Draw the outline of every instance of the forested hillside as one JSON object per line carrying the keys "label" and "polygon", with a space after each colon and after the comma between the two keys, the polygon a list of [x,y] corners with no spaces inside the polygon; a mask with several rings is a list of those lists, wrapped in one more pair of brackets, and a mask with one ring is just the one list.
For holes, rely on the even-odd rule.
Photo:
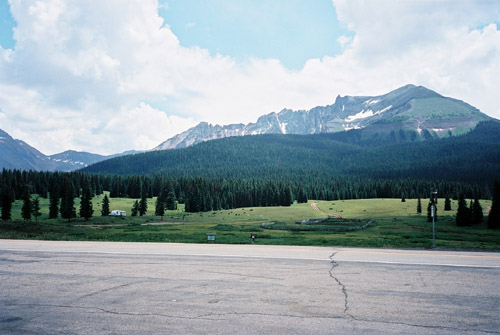
{"label": "forested hillside", "polygon": [[421,179],[486,184],[490,184],[500,175],[500,122],[495,120],[480,123],[474,130],[464,135],[439,139],[431,138],[425,141],[415,141],[411,132],[392,132],[385,136],[377,134],[368,135],[362,130],[354,130],[342,133],[311,135],[263,135],[227,138],[202,143],[186,149],[158,151],[116,158],[95,164],[82,170],[86,172],[110,174],[118,174],[124,176],[138,175],[174,177],[247,178],[283,180],[290,182],[321,183],[340,177],[368,179]]}
{"label": "forested hillside", "polygon": [[440,196],[476,198],[491,198],[493,181],[500,178],[500,121],[487,121],[479,124],[475,130],[465,135],[440,139],[431,138],[425,141],[413,141],[411,133],[400,132],[368,138],[363,131],[352,131],[345,133],[310,135],[266,135],[228,138],[207,142],[185,149],[158,151],[115,158],[89,167],[80,172],[60,173],[3,170],[0,176],[0,203],[20,198],[26,189],[43,197],[55,197],[55,204],[62,193],[78,197],[83,189],[89,189],[91,194],[102,194],[104,190],[110,191],[110,196],[135,198],[156,197],[165,203],[177,201],[185,204],[186,211],[195,212],[244,207],[267,206],[289,206],[293,201],[380,198],[427,198],[430,190],[439,189]]}

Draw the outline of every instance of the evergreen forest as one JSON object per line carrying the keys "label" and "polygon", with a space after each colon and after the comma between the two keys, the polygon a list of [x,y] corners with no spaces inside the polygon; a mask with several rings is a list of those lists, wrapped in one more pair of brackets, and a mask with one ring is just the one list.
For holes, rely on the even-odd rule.
{"label": "evergreen forest", "polygon": [[3,170],[0,175],[0,203],[22,198],[27,187],[31,194],[52,198],[55,207],[60,199],[82,196],[83,191],[86,198],[110,191],[110,197],[125,197],[135,199],[159,196],[162,205],[184,203],[186,212],[198,212],[246,207],[288,206],[294,202],[303,203],[309,199],[322,200],[385,198],[428,198],[430,190],[438,189],[441,197],[492,198],[494,180],[500,178],[500,121],[481,122],[474,130],[466,135],[412,142],[411,136],[390,134],[385,137],[366,139],[362,131],[304,136],[292,135],[264,135],[228,138],[206,142],[184,149],[159,151],[116,158],[93,165],[80,171],[68,173]]}
{"label": "evergreen forest", "polygon": [[336,184],[338,179],[355,183],[359,181],[374,183],[373,181],[419,179],[417,180],[456,182],[482,186],[489,185],[500,176],[500,122],[495,120],[480,123],[474,130],[464,135],[444,138],[431,138],[427,140],[413,141],[411,136],[402,131],[398,134],[391,132],[387,136],[376,134],[369,137],[361,130],[353,130],[341,133],[310,135],[262,135],[227,138],[205,142],[183,149],[156,151],[115,158],[95,164],[82,170],[86,172],[127,176],[140,175],[149,177],[158,175],[171,178],[190,177],[277,180],[308,185],[321,184],[325,185]]}

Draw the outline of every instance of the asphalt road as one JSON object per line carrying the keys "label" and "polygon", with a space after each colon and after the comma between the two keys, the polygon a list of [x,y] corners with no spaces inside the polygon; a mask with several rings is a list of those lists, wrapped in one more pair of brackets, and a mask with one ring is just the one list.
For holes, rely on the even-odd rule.
{"label": "asphalt road", "polygon": [[22,241],[0,240],[0,334],[313,334],[500,334],[500,254],[457,252],[435,250],[429,251],[241,245],[220,245]]}

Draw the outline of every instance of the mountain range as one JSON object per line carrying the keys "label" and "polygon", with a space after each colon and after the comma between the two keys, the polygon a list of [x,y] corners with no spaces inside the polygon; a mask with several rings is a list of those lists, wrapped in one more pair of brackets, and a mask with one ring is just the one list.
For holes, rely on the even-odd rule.
{"label": "mountain range", "polygon": [[157,146],[152,150],[159,150],[185,148],[204,141],[235,136],[266,134],[312,134],[341,132],[353,129],[366,129],[365,134],[386,134],[392,131],[416,131],[416,137],[442,137],[466,133],[476,126],[478,122],[491,119],[474,107],[462,101],[443,96],[422,86],[407,85],[388,93],[378,96],[338,96],[332,105],[315,107],[309,110],[295,111],[286,108],[278,113],[272,113],[259,117],[256,123],[242,124],[234,124],[223,126],[202,122],[196,126],[169,139]]}
{"label": "mountain range", "polygon": [[58,171],[67,172],[77,170],[98,162],[122,155],[137,153],[132,151],[119,154],[106,156],[84,152],[79,152],[71,150],[52,155],[45,155],[22,140],[13,139],[8,133],[0,129],[0,168],[25,170],[44,171]]}
{"label": "mountain range", "polygon": [[[255,123],[244,124],[214,125],[204,122],[167,140],[150,151],[186,148],[202,142],[229,137],[238,137],[248,135],[277,134],[290,134],[301,135],[341,133],[355,129],[363,129],[357,135],[369,140],[391,137],[408,138],[413,141],[464,134],[472,130],[479,122],[493,120],[474,107],[462,101],[443,96],[422,86],[407,85],[388,93],[378,96],[338,96],[332,105],[315,107],[309,110],[294,111],[285,109],[278,113],[272,113],[259,117]],[[137,153],[133,151],[109,156],[98,155],[85,152],[67,151],[59,154],[47,156],[23,141],[14,139],[4,131],[0,130],[0,168],[42,171],[73,171],[114,157]]]}

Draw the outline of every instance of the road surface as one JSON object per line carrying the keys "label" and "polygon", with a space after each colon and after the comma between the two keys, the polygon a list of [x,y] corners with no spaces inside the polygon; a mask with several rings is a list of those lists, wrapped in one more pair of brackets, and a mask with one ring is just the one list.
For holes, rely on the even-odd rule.
{"label": "road surface", "polygon": [[0,334],[311,334],[458,334],[500,334],[500,254],[439,251],[428,251],[247,245],[69,242],[0,240]]}

